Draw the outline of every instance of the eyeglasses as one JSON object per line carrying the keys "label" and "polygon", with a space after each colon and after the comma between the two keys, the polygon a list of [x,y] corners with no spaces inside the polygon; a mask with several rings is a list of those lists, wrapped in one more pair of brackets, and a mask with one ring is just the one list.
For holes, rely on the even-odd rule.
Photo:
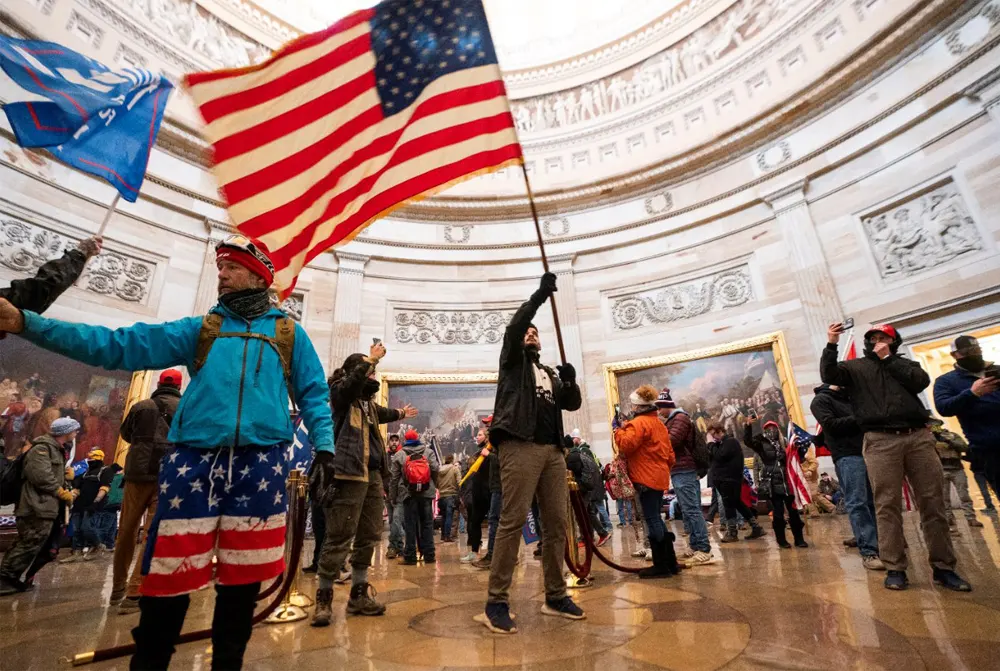
{"label": "eyeglasses", "polygon": [[273,273],[274,267],[267,254],[262,251],[252,240],[242,235],[231,235],[219,242],[216,247],[217,253],[221,248],[230,247],[244,251],[252,255]]}

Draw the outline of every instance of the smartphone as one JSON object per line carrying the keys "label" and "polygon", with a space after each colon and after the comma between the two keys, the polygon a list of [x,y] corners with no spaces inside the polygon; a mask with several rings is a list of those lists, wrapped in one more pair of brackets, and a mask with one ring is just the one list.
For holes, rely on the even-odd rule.
{"label": "smartphone", "polygon": [[1000,366],[992,365],[987,367],[983,375],[987,378],[1000,378]]}
{"label": "smartphone", "polygon": [[842,325],[841,331],[846,331],[853,328],[855,324],[853,317],[847,317],[842,320],[841,327]]}
{"label": "smartphone", "polygon": [[616,403],[614,405],[614,409],[615,417],[620,419],[621,415],[620,404]]}
{"label": "smartphone", "polygon": [[755,410],[752,409],[748,411],[747,419],[751,422],[756,422],[759,418]]}

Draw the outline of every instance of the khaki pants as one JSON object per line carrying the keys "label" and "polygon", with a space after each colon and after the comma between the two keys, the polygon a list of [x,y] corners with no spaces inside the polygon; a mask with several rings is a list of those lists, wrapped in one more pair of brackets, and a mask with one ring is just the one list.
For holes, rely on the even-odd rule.
{"label": "khaki pants", "polygon": [[953,486],[957,493],[962,509],[967,520],[975,520],[976,516],[972,500],[969,493],[968,482],[964,468],[954,469],[945,469],[943,473],[944,477],[943,494],[949,524],[955,525],[955,517],[952,511],[951,499],[951,491]]}
{"label": "khaki pants", "polygon": [[566,538],[566,515],[568,495],[565,460],[562,450],[555,446],[514,441],[502,443],[499,449],[503,498],[500,521],[496,535],[490,575],[488,601],[492,603],[508,603],[513,574],[520,548],[522,532],[533,498],[537,499],[543,536],[542,549],[543,573],[547,600],[557,600],[566,596],[566,587],[562,572]]}
{"label": "khaki pants", "polygon": [[954,570],[956,562],[950,535],[943,495],[944,479],[942,467],[935,448],[935,440],[929,430],[919,430],[906,434],[879,432],[866,432],[864,439],[863,453],[873,492],[876,514],[880,558],[889,570],[907,570],[907,560],[902,522],[902,485],[904,476],[908,479],[920,516],[922,533],[929,552],[930,562],[934,568]]}
{"label": "khaki pants", "polygon": [[[156,514],[159,489],[157,482],[125,482],[119,525],[118,539],[115,546],[113,564],[113,592],[121,592],[127,588],[126,596],[138,598],[142,579],[141,568],[144,552],[135,553],[139,527],[145,515],[140,542],[144,545],[149,533],[149,529]],[[129,565],[133,565],[130,578]]]}
{"label": "khaki pants", "polygon": [[321,578],[334,580],[350,554],[352,567],[367,567],[371,565],[375,547],[381,542],[383,527],[383,515],[385,508],[383,482],[380,471],[369,471],[369,482],[346,480],[337,480],[331,505],[324,507],[326,523],[326,532],[320,555],[317,574]]}

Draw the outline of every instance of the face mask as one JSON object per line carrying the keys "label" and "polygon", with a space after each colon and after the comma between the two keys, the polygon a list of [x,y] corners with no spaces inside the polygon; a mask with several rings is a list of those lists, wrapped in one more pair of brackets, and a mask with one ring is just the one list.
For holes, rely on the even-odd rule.
{"label": "face mask", "polygon": [[365,397],[368,398],[372,397],[375,393],[379,391],[380,387],[380,383],[377,381],[369,378],[365,381],[362,392]]}
{"label": "face mask", "polygon": [[964,369],[974,373],[981,372],[985,367],[985,362],[981,354],[979,355],[968,355],[956,361],[956,364]]}

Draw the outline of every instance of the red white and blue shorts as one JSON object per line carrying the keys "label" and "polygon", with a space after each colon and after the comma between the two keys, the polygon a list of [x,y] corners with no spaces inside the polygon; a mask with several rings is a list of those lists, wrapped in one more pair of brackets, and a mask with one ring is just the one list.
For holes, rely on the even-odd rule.
{"label": "red white and blue shorts", "polygon": [[223,585],[249,584],[278,577],[285,569],[287,446],[281,444],[268,447],[198,449],[178,445],[165,457],[161,466],[157,512],[151,527],[143,560],[141,594],[148,596],[176,596],[196,591],[214,580]]}

